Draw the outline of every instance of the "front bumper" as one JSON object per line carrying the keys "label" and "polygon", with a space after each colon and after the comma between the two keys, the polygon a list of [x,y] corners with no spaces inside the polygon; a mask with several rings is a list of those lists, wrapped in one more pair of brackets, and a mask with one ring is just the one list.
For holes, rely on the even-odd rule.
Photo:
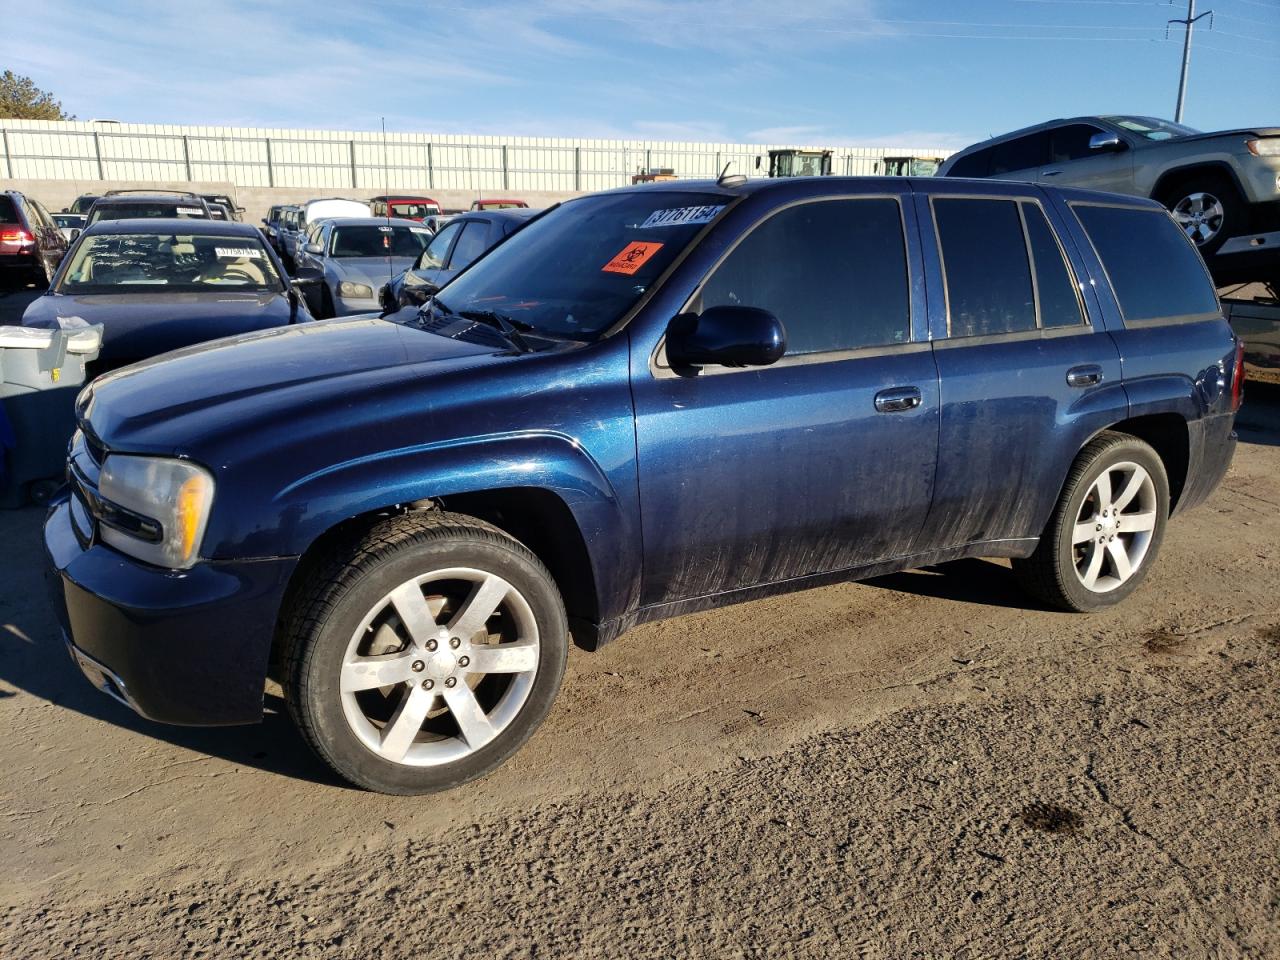
{"label": "front bumper", "polygon": [[261,718],[268,660],[282,597],[297,558],[282,558],[236,562],[205,562],[179,573],[143,565],[98,542],[82,543],[71,526],[70,504],[64,497],[49,511],[44,530],[48,584],[53,605],[64,629],[73,658],[94,685],[149,719],[183,725],[222,725],[258,722]]}

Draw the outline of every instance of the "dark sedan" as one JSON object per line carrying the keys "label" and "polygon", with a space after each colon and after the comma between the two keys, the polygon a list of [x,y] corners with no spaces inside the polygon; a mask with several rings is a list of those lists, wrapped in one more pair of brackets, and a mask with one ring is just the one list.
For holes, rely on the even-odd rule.
{"label": "dark sedan", "polygon": [[21,322],[28,327],[55,328],[77,319],[105,326],[102,351],[92,373],[97,374],[165,352],[207,340],[310,320],[305,304],[289,283],[282,265],[255,228],[244,223],[166,219],[104,221],[87,228],[68,254],[45,294],[28,305]]}
{"label": "dark sedan", "polygon": [[403,307],[423,304],[459,272],[542,211],[522,208],[467,213],[452,219],[439,230],[411,268],[395,276],[379,290],[379,302],[384,310],[397,310]]}

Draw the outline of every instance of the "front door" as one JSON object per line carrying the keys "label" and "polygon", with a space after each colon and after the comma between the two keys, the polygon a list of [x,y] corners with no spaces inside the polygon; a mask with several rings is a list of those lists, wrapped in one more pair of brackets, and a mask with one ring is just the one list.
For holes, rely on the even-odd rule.
{"label": "front door", "polygon": [[1131,149],[1099,151],[1089,147],[1090,140],[1095,134],[1111,132],[1090,124],[1078,123],[1055,128],[1049,132],[1049,150],[1046,163],[1039,170],[1039,181],[1048,186],[1067,186],[1104,191],[1131,194],[1135,192],[1133,172],[1133,153]]}
{"label": "front door", "polygon": [[633,369],[644,558],[642,604],[659,604],[847,568],[912,552],[931,500],[938,439],[938,377],[925,332],[922,297],[912,295],[912,277],[920,277],[919,249],[908,185],[886,186],[875,195],[824,198],[776,208],[754,224],[702,282],[685,309],[696,313],[714,305],[733,304],[769,309],[787,329],[787,353],[775,366],[746,369],[712,368],[678,372],[666,364],[664,355],[635,357]]}

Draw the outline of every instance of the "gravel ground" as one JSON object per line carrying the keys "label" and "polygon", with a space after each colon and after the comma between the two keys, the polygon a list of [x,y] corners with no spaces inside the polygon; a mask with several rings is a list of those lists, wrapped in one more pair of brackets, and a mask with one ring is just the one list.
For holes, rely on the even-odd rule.
{"label": "gravel ground", "polygon": [[1028,608],[1000,562],[969,561],[729,608],[638,629],[597,655],[573,652],[562,697],[545,726],[509,764],[487,779],[441,796],[409,799],[374,796],[342,787],[309,755],[272,698],[263,726],[215,730],[172,729],[142,721],[88,687],[62,651],[40,588],[39,513],[0,511],[0,725],[9,732],[0,745],[0,957],[833,957],[1280,957],[1280,549],[1280,398],[1260,391],[1248,400],[1234,469],[1213,501],[1172,524],[1153,577],[1120,608],[1086,618]]}

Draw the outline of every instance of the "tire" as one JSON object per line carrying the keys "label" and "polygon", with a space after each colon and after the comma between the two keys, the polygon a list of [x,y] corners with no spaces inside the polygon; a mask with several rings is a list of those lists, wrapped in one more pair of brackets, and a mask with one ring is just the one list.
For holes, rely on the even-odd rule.
{"label": "tire", "polygon": [[[284,688],[291,715],[310,747],[340,776],[361,788],[406,796],[446,790],[491,772],[513,754],[544,720],[560,687],[567,657],[569,629],[561,597],[547,569],[525,546],[494,527],[464,515],[427,511],[386,519],[313,571],[286,613],[282,653]],[[481,661],[501,669],[481,673]]]}
{"label": "tire", "polygon": [[[1060,499],[1032,557],[1012,561],[1015,575],[1023,590],[1052,607],[1077,612],[1095,611],[1119,603],[1141,583],[1156,560],[1168,520],[1169,486],[1163,462],[1148,444],[1130,435],[1107,431],[1086,445],[1071,468]],[[1099,492],[1111,491],[1108,504],[1100,502]],[[1100,487],[1099,480],[1106,473],[1108,482]],[[1126,500],[1131,483],[1137,486]]]}
{"label": "tire", "polygon": [[1157,199],[1167,208],[1192,240],[1203,257],[1207,259],[1217,252],[1228,239],[1241,233],[1246,220],[1246,206],[1235,185],[1229,178],[1220,174],[1206,173],[1189,177],[1162,189]]}

